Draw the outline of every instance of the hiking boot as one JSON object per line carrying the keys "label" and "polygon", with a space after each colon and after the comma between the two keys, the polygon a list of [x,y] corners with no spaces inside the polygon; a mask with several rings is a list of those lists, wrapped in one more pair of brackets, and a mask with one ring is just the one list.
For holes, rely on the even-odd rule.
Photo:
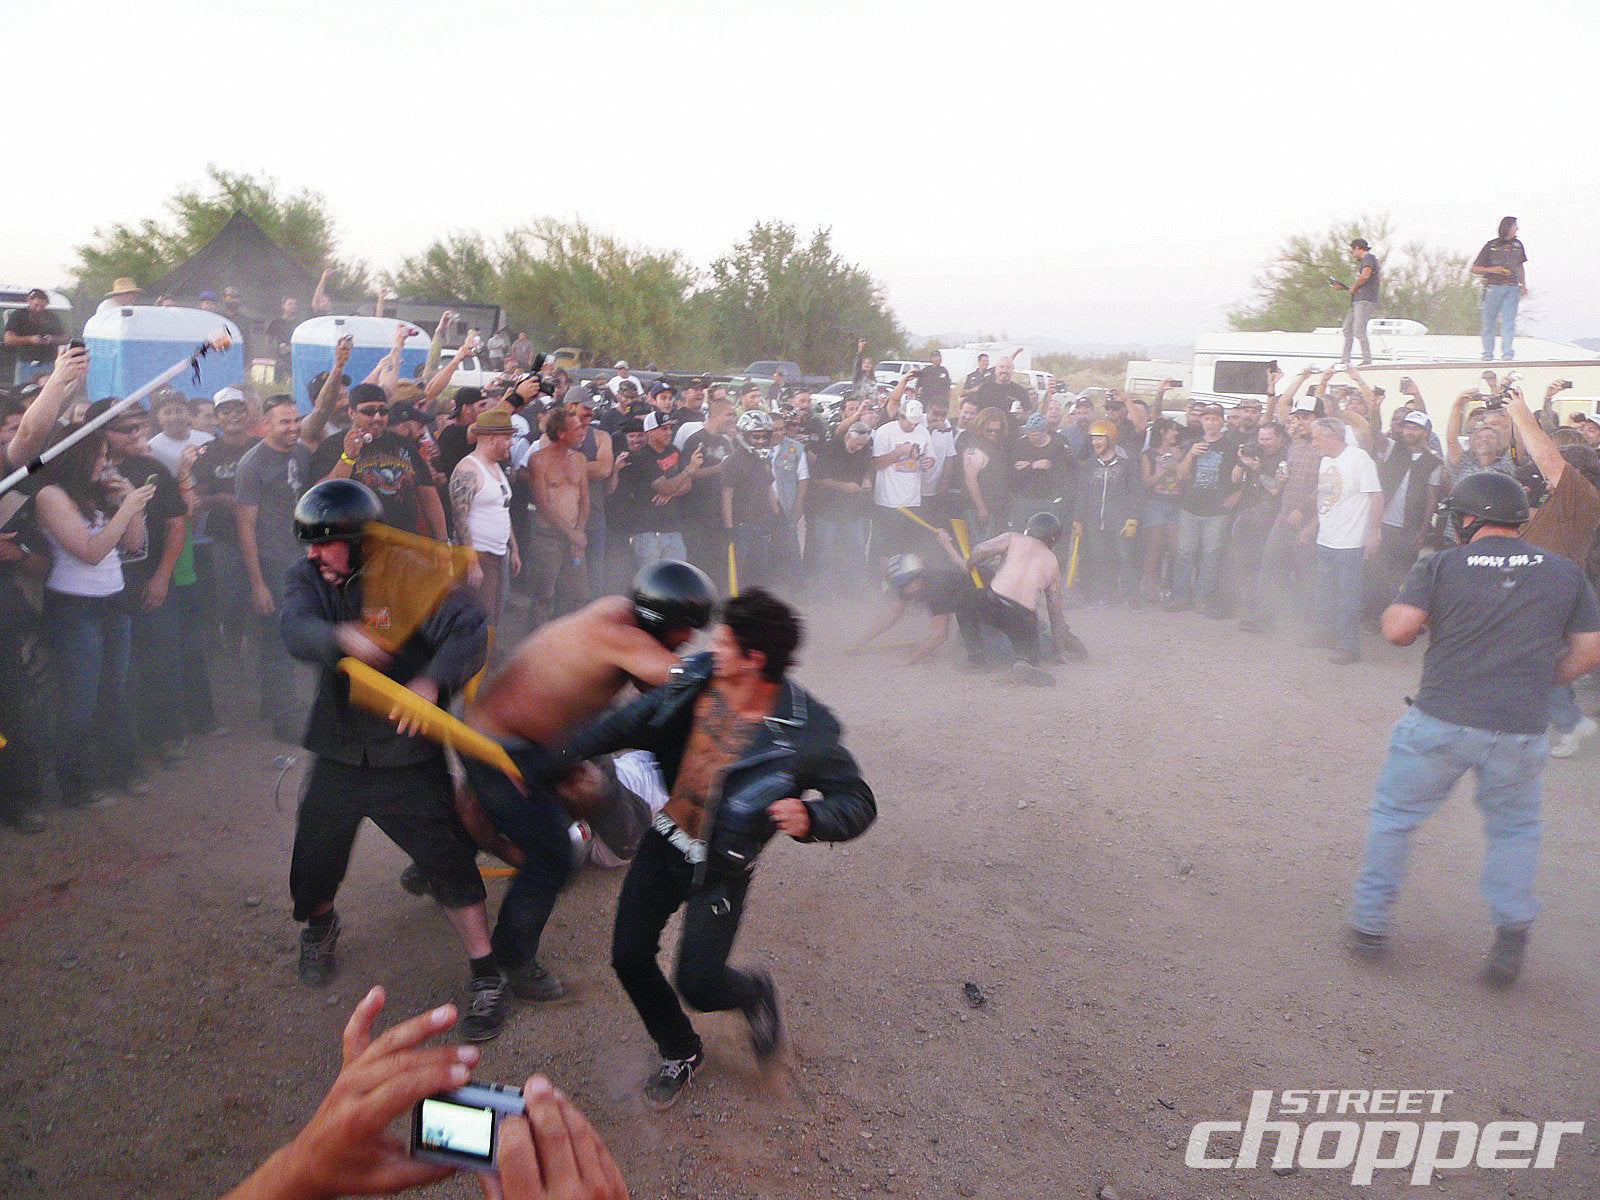
{"label": "hiking boot", "polygon": [[1371,933],[1352,928],[1349,932],[1349,948],[1355,956],[1369,960],[1376,960],[1385,956],[1388,951],[1389,943],[1387,935]]}
{"label": "hiking boot", "polygon": [[678,1099],[704,1061],[704,1051],[697,1051],[693,1056],[683,1059],[664,1059],[644,1088],[644,1098],[651,1107],[659,1111],[670,1108]]}
{"label": "hiking boot", "polygon": [[761,994],[754,1006],[745,1011],[752,1049],[758,1060],[765,1062],[778,1050],[782,1040],[782,1025],[776,998],[775,987],[770,975],[766,971],[759,970],[751,972]]}
{"label": "hiking boot", "polygon": [[1011,667],[1011,677],[1013,681],[1031,686],[1044,687],[1054,687],[1056,683],[1055,677],[1048,672],[1037,666],[1019,660]]}
{"label": "hiking boot", "polygon": [[1509,987],[1514,983],[1521,971],[1528,938],[1528,929],[1497,928],[1495,940],[1486,959],[1481,978],[1486,985],[1499,988]]}
{"label": "hiking boot", "polygon": [[1558,734],[1550,739],[1549,758],[1570,758],[1577,752],[1583,740],[1593,736],[1596,732],[1600,732],[1600,725],[1587,716],[1581,718],[1576,727],[1569,732]]}
{"label": "hiking boot", "polygon": [[505,975],[498,973],[494,976],[473,978],[469,985],[469,997],[465,1016],[460,1026],[463,1039],[470,1042],[480,1042],[493,1039],[503,1030],[509,1015],[510,1003],[508,995],[509,983]]}
{"label": "hiking boot", "polygon": [[538,1002],[548,1002],[561,999],[567,994],[561,980],[537,961],[533,961],[508,972],[511,991],[519,999]]}
{"label": "hiking boot", "polygon": [[299,956],[297,971],[300,980],[309,986],[320,987],[326,986],[333,978],[336,972],[335,950],[340,930],[340,924],[337,915],[331,924],[321,931],[310,925],[301,931]]}
{"label": "hiking boot", "polygon": [[429,887],[425,874],[417,864],[412,862],[403,869],[399,877],[399,883],[405,891],[414,896],[423,896],[429,893]]}

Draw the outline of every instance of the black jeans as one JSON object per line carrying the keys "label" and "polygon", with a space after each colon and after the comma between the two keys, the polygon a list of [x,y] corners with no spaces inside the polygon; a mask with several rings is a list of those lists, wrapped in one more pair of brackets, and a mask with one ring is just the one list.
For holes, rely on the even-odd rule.
{"label": "black jeans", "polygon": [[678,907],[686,905],[675,981],[684,1001],[699,1011],[748,1010],[762,995],[752,976],[726,965],[739,926],[749,877],[709,875],[700,887],[694,887],[694,866],[655,829],[645,833],[620,892],[613,933],[612,966],[664,1059],[684,1059],[698,1053],[702,1043],[657,962],[661,930]]}
{"label": "black jeans", "polygon": [[[526,864],[518,870],[502,901],[491,939],[497,963],[505,970],[514,971],[535,960],[544,928],[573,867],[572,847],[568,830],[570,819],[553,791],[539,776],[536,766],[537,748],[528,743],[528,751],[536,756],[519,762],[529,790],[525,795],[505,773],[464,755],[462,761],[470,785],[496,829],[526,854]],[[510,749],[515,760],[519,752],[514,745]]]}

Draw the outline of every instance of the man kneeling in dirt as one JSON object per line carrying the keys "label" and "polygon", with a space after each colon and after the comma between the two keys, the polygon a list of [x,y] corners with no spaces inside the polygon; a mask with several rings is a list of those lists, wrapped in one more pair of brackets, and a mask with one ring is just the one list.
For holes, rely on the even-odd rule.
{"label": "man kneeling in dirt", "polygon": [[[583,801],[604,793],[575,771],[567,781],[545,782],[537,769],[547,759],[546,747],[604,709],[630,681],[643,690],[663,684],[680,661],[674,653],[709,623],[716,597],[707,576],[687,563],[669,560],[647,566],[636,578],[632,596],[606,596],[567,616],[545,624],[523,641],[501,672],[482,689],[468,715],[470,725],[502,741],[525,777],[521,786],[500,771],[467,757],[463,760],[471,790],[492,828],[519,849],[523,860],[503,900],[492,937],[496,957],[515,997],[546,1002],[564,996],[564,985],[536,959],[542,933],[560,891],[573,870],[568,825],[572,819],[592,816]],[[493,842],[469,796],[458,796],[464,822],[482,844]]]}
{"label": "man kneeling in dirt", "polygon": [[1062,533],[1060,520],[1049,512],[1039,512],[1030,517],[1022,533],[1005,532],[976,546],[967,562],[971,567],[997,555],[1004,555],[1000,567],[987,587],[972,602],[976,614],[1007,637],[1014,655],[1013,678],[1035,686],[1054,686],[1055,678],[1039,666],[1041,654],[1037,608],[1041,595],[1044,599],[1054,647],[1048,661],[1059,664],[1067,653],[1077,658],[1087,657],[1087,647],[1068,630],[1061,600],[1060,568],[1052,549]]}

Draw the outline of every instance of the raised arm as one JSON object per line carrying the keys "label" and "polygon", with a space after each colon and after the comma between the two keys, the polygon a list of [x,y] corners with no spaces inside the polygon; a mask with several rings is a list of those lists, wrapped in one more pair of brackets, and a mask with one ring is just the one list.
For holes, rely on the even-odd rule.
{"label": "raised arm", "polygon": [[1543,429],[1528,406],[1519,388],[1511,387],[1508,392],[1507,406],[1513,425],[1530,457],[1544,479],[1548,489],[1554,490],[1566,469],[1566,461],[1550,434]]}
{"label": "raised arm", "polygon": [[1460,441],[1465,409],[1468,403],[1476,397],[1477,393],[1469,390],[1460,394],[1454,402],[1447,422],[1444,446],[1449,464],[1453,468],[1457,467],[1463,455]]}
{"label": "raised arm", "polygon": [[54,367],[40,392],[23,415],[15,436],[0,456],[11,469],[22,467],[43,450],[68,403],[77,391],[87,372],[89,353],[85,347],[62,346],[58,351]]}
{"label": "raised arm", "polygon": [[353,336],[345,335],[336,342],[333,365],[316,399],[312,410],[301,422],[300,439],[310,448],[315,448],[322,441],[327,424],[331,417],[342,387],[341,381],[353,346]]}

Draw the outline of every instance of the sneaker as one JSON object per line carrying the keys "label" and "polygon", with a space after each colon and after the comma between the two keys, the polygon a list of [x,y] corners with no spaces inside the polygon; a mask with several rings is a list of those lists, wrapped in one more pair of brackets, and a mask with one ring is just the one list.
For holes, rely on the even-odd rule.
{"label": "sneaker", "polygon": [[559,978],[534,959],[523,966],[508,972],[512,993],[519,999],[537,1002],[549,1002],[561,999],[566,995],[565,987]]}
{"label": "sneaker", "polygon": [[1357,652],[1346,650],[1337,650],[1328,656],[1327,662],[1334,665],[1351,665],[1360,661],[1360,656]]}
{"label": "sneaker", "polygon": [[769,973],[758,970],[751,973],[762,994],[753,1007],[745,1011],[753,1051],[758,1060],[765,1062],[778,1050],[782,1040],[782,1025],[776,998],[775,987]]}
{"label": "sneaker", "polygon": [[1514,983],[1521,971],[1528,938],[1528,929],[1511,929],[1502,927],[1497,929],[1495,940],[1486,959],[1481,978],[1486,985],[1499,988],[1509,987]]}
{"label": "sneaker", "polygon": [[478,1042],[490,1040],[499,1035],[508,1020],[510,1002],[507,994],[509,982],[503,973],[490,977],[476,977],[469,983],[469,997],[465,1017],[461,1024],[461,1034],[465,1041]]}
{"label": "sneaker", "polygon": [[94,789],[80,797],[66,799],[64,802],[67,807],[77,811],[93,811],[111,807],[116,805],[118,801],[115,795],[103,789]]}
{"label": "sneaker", "polygon": [[1349,932],[1349,947],[1352,953],[1359,957],[1370,960],[1375,960],[1383,957],[1387,954],[1389,944],[1387,935],[1371,933],[1352,928]]}
{"label": "sneaker", "polygon": [[653,1108],[660,1111],[671,1107],[678,1099],[704,1061],[704,1051],[697,1051],[693,1056],[683,1059],[664,1059],[655,1074],[645,1085],[644,1092],[645,1101]]}
{"label": "sneaker", "polygon": [[1582,741],[1600,731],[1600,724],[1586,716],[1581,718],[1576,727],[1567,733],[1559,734],[1551,739],[1549,756],[1553,758],[1568,758],[1573,756],[1579,748]]}
{"label": "sneaker", "polygon": [[1056,685],[1055,677],[1041,668],[1025,662],[1019,661],[1013,664],[1010,674],[1013,681],[1031,686],[1042,687],[1051,687]]}
{"label": "sneaker", "polygon": [[428,894],[429,888],[424,872],[415,862],[407,865],[402,871],[399,877],[399,883],[405,891],[414,896],[422,896]]}
{"label": "sneaker", "polygon": [[22,834],[31,835],[42,832],[47,826],[48,822],[41,812],[36,809],[27,808],[8,812],[3,819],[5,824],[14,831]]}
{"label": "sneaker", "polygon": [[336,974],[335,950],[340,930],[340,923],[337,917],[320,935],[315,927],[308,926],[301,931],[299,956],[297,971],[300,980],[309,986],[320,987],[326,986]]}

